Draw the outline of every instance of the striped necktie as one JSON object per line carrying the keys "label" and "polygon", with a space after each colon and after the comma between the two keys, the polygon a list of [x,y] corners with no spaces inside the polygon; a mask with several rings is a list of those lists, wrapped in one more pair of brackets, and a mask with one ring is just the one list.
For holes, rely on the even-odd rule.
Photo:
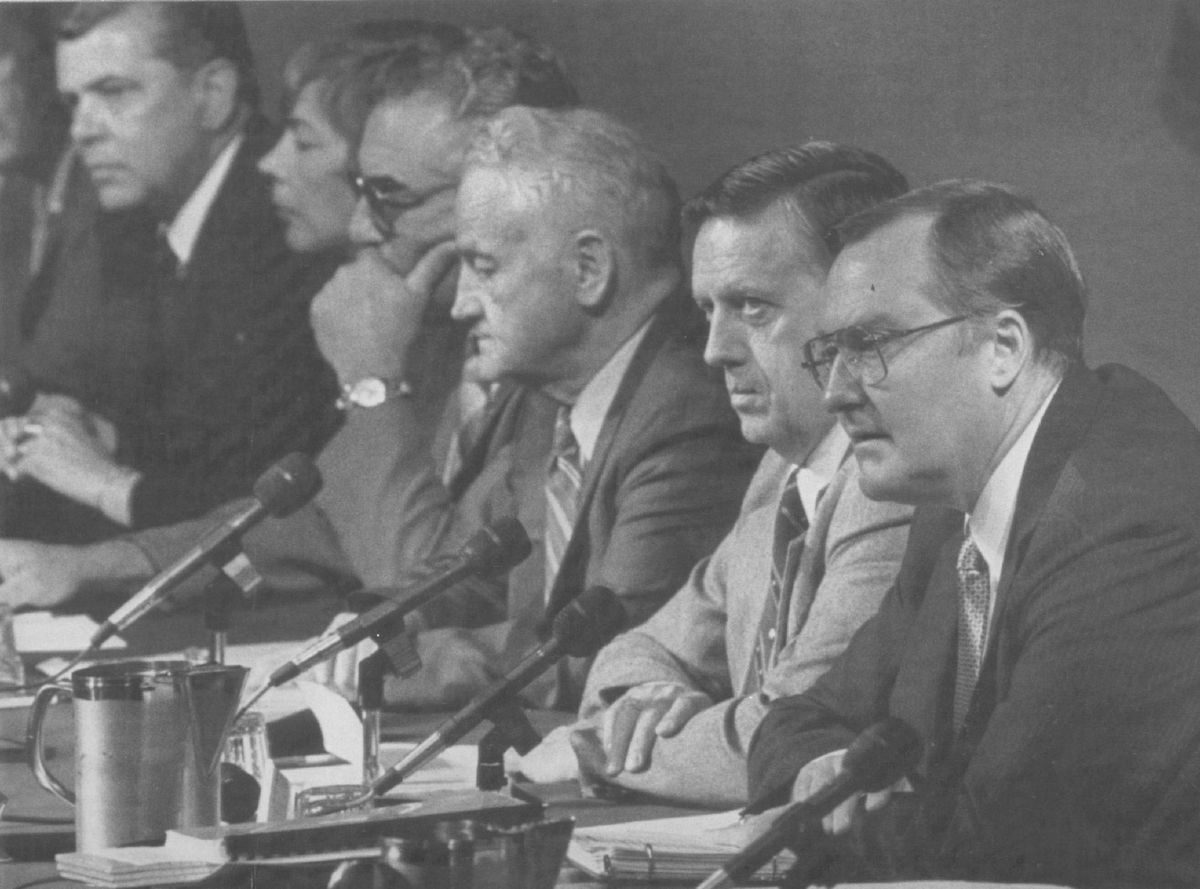
{"label": "striped necktie", "polygon": [[577,517],[582,478],[582,467],[579,446],[570,426],[570,407],[564,405],[559,408],[556,418],[550,465],[546,483],[546,518],[544,535],[546,580],[545,594],[548,599],[561,566]]}
{"label": "striped necktie", "polygon": [[788,619],[788,607],[799,566],[802,547],[795,545],[804,535],[809,527],[796,482],[796,474],[794,470],[788,477],[780,501],[775,520],[772,551],[771,577],[757,636],[753,661],[758,687],[761,691],[767,673],[773,667],[779,652],[784,645]]}
{"label": "striped necktie", "polygon": [[953,715],[955,735],[961,730],[978,680],[986,646],[990,604],[990,584],[988,566],[974,542],[968,534],[960,549],[957,564],[959,595],[957,661]]}

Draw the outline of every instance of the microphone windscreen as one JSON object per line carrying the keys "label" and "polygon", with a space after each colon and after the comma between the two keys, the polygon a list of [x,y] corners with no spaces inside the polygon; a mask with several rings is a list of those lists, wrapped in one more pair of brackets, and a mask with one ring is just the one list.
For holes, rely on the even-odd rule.
{"label": "microphone windscreen", "polygon": [[14,416],[26,413],[32,405],[36,394],[36,386],[26,371],[18,367],[0,367],[0,417]]}
{"label": "microphone windscreen", "polygon": [[524,527],[514,516],[503,517],[475,533],[463,547],[462,553],[473,569],[488,574],[498,574],[514,567],[528,557],[532,550],[532,545]]}
{"label": "microphone windscreen", "polygon": [[917,765],[922,751],[922,741],[916,731],[904,721],[893,716],[872,725],[857,736],[847,749],[842,766],[844,770],[856,775],[856,785],[868,792],[876,792],[890,786]]}
{"label": "microphone windscreen", "polygon": [[295,452],[286,456],[267,469],[254,484],[253,495],[273,517],[283,517],[293,512],[312,498],[321,487],[321,477],[312,460],[302,453]]}
{"label": "microphone windscreen", "polygon": [[608,588],[597,586],[588,589],[562,609],[554,619],[552,633],[555,640],[569,656],[586,657],[594,654],[624,627],[626,619],[625,610],[615,593]]}

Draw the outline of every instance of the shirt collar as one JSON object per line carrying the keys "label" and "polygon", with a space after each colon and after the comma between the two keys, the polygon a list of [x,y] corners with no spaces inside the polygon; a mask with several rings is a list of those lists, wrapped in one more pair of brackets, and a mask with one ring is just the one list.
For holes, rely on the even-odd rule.
{"label": "shirt collar", "polygon": [[796,483],[804,510],[810,521],[815,514],[820,497],[830,483],[844,459],[850,446],[850,439],[839,423],[834,423],[830,430],[810,452],[796,472]]}
{"label": "shirt collar", "polygon": [[966,518],[965,531],[971,536],[987,564],[992,590],[997,588],[1011,530],[1021,479],[1034,438],[1046,411],[1058,388],[1057,384],[1040,406],[1018,438],[1004,456],[987,481],[972,511]]}
{"label": "shirt collar", "polygon": [[166,229],[166,240],[181,266],[186,266],[190,259],[200,232],[217,194],[227,176],[235,155],[243,142],[243,135],[238,133],[218,155],[202,179]]}
{"label": "shirt collar", "polygon": [[648,321],[620,347],[588,382],[581,391],[570,411],[570,427],[579,447],[581,460],[585,464],[591,459],[604,422],[620,384],[638,346],[644,337],[650,323]]}

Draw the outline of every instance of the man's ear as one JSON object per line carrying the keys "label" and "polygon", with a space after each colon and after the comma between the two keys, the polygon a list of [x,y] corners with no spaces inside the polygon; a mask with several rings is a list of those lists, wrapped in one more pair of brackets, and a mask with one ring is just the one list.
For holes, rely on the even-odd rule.
{"label": "man's ear", "polygon": [[993,319],[993,332],[989,347],[991,351],[991,385],[995,391],[1000,392],[1008,389],[1024,368],[1033,362],[1035,351],[1034,337],[1025,318],[1016,309],[1003,309]]}
{"label": "man's ear", "polygon": [[611,243],[602,233],[589,229],[577,233],[575,237],[575,261],[576,299],[584,310],[590,313],[598,313],[604,310],[615,288],[617,269],[616,255]]}
{"label": "man's ear", "polygon": [[200,94],[202,113],[202,124],[209,131],[218,132],[230,126],[238,109],[238,101],[237,96],[239,77],[236,67],[229,59],[217,58],[207,62],[197,70],[194,76],[194,87]]}

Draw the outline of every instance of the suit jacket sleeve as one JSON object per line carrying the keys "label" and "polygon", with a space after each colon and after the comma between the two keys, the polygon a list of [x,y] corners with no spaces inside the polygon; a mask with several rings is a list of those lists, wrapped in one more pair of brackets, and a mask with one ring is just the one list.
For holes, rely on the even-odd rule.
{"label": "suit jacket sleeve", "polygon": [[[1200,829],[1192,788],[1200,775],[1200,750],[1180,739],[1200,737],[1200,711],[1184,703],[1200,699],[1195,671],[1179,665],[1194,663],[1194,640],[1200,629],[1198,544],[1192,520],[1170,521],[1148,509],[1139,517],[1115,502],[1113,515],[1124,511],[1124,520],[1047,514],[994,618],[998,647],[980,679],[981,687],[995,681],[996,704],[961,753],[962,772],[932,756],[947,739],[936,731],[924,731],[929,758],[920,775],[926,783],[923,826],[898,853],[911,874],[1072,882],[1131,873],[1152,883],[1177,881],[1184,875],[1160,871],[1177,837]],[[909,696],[899,692],[889,701],[900,660],[919,656],[911,634],[919,605],[900,582],[836,665],[809,693],[775,702],[752,743],[750,761],[752,796],[784,799],[799,768],[822,753],[846,746],[856,733],[889,713],[906,718]],[[925,603],[948,617],[954,614],[948,592],[933,590],[947,601]],[[943,684],[954,680],[943,663],[940,674]],[[930,674],[935,664],[901,675]]]}
{"label": "suit jacket sleeve", "polygon": [[[711,695],[718,703],[693,717],[677,736],[656,740],[651,765],[645,772],[618,776],[617,783],[636,790],[710,806],[737,806],[747,801],[746,751],[771,697],[804,691],[828,668],[856,630],[875,610],[897,571],[907,535],[909,508],[867,501],[858,488],[854,463],[846,463],[826,494],[828,514],[814,521],[813,537],[824,549],[810,558],[821,567],[799,583],[817,582],[808,615],[765,678],[763,693],[741,694],[741,680],[753,639],[728,640],[728,613],[746,604],[747,592],[738,588],[737,560],[769,558],[769,543],[760,532],[774,515],[772,502],[753,533],[739,524],[664,608],[641,627],[622,636],[600,654],[589,680],[583,715],[594,715],[624,687],[653,680],[675,681]],[[758,626],[758,614],[738,622],[748,633]],[[742,655],[734,666],[729,650],[740,644]],[[772,478],[771,495],[777,493],[779,478]],[[816,534],[818,520],[828,529]],[[792,598],[806,598],[798,588]]]}

